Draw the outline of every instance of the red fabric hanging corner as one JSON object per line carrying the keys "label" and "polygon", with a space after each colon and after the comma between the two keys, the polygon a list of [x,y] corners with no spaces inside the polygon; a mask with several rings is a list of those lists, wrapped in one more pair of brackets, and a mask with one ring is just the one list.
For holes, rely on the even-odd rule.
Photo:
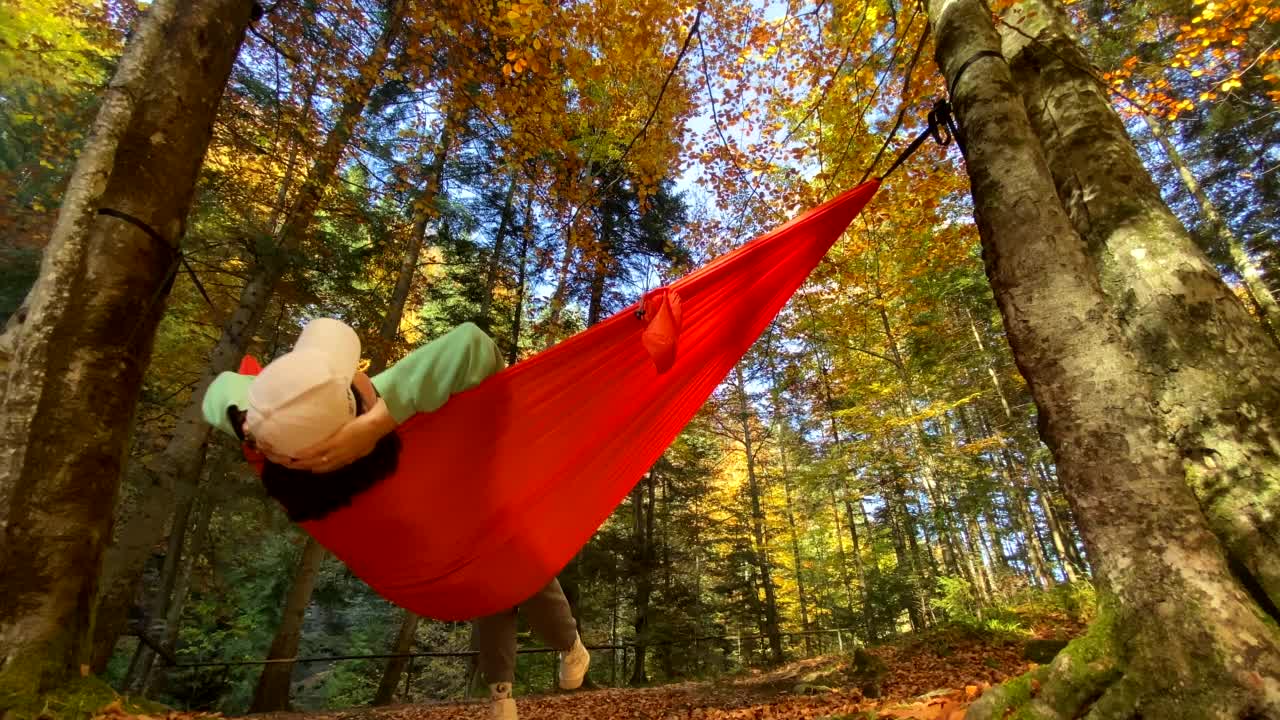
{"label": "red fabric hanging corner", "polygon": [[238,371],[242,375],[258,375],[261,371],[262,367],[257,359],[250,355],[245,355],[242,359]]}
{"label": "red fabric hanging corner", "polygon": [[857,187],[733,251],[593,327],[451,399],[437,412],[415,416],[398,428],[404,447],[397,472],[323,519],[301,523],[302,527],[386,599],[419,615],[445,620],[464,620],[512,608],[553,579],[672,442],[731,369],[738,362],[879,187],[875,180]]}
{"label": "red fabric hanging corner", "polygon": [[648,293],[641,302],[642,318],[647,326],[641,336],[642,343],[653,360],[658,373],[664,373],[671,368],[675,360],[679,335],[682,327],[682,312],[679,294],[668,288],[659,288]]}

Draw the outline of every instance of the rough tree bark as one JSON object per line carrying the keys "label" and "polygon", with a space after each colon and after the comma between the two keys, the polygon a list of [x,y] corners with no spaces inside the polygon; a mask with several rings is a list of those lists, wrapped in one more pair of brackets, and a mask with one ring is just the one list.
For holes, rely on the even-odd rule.
{"label": "rough tree bark", "polygon": [[1165,204],[1109,100],[1106,88],[1096,79],[1057,0],[1023,0],[1007,13],[1002,46],[1035,132],[1043,146],[1058,194],[1075,228],[1087,242],[1111,310],[1153,385],[1166,432],[1181,453],[1185,476],[1233,561],[1242,565],[1273,609],[1280,604],[1280,352]]}
{"label": "rough tree bark", "polygon": [[1062,651],[1052,664],[984,696],[966,716],[975,719],[1002,718],[1010,701],[1027,702],[1023,716],[1041,718],[1129,718],[1280,718],[1280,654],[1275,627],[1263,620],[1257,606],[1233,579],[1227,560],[1184,480],[1178,451],[1167,442],[1155,395],[1107,303],[1084,241],[1075,231],[1058,197],[1046,162],[1006,66],[998,56],[999,37],[981,0],[935,0],[929,7],[938,63],[951,87],[986,266],[1016,360],[1039,407],[1042,433],[1053,454],[1094,563],[1100,591],[1100,616],[1087,635]]}
{"label": "rough tree bark", "polygon": [[[226,81],[253,9],[252,0],[209,0],[174,16],[175,4],[161,1],[139,26],[67,192],[64,209],[44,257],[25,320],[16,330],[15,356],[0,403],[0,642],[0,710],[18,701],[19,694],[40,693],[66,679],[90,661],[95,595],[132,420],[155,334],[179,260],[179,242]],[[101,214],[99,208],[128,216]]]}
{"label": "rough tree bark", "polygon": [[202,468],[201,448],[208,441],[211,429],[203,418],[201,405],[205,389],[220,372],[236,369],[279,281],[288,267],[288,256],[306,239],[317,209],[366,106],[367,100],[401,27],[401,4],[397,1],[390,3],[388,19],[377,44],[367,58],[341,106],[334,126],[321,146],[270,250],[261,258],[242,290],[237,308],[226,321],[203,378],[176,425],[172,437],[161,455],[144,469],[151,481],[143,500],[117,534],[107,557],[98,612],[105,622],[94,638],[94,666],[103,668],[123,627],[123,620],[138,581],[146,553],[164,537],[167,521],[175,507],[196,491]]}

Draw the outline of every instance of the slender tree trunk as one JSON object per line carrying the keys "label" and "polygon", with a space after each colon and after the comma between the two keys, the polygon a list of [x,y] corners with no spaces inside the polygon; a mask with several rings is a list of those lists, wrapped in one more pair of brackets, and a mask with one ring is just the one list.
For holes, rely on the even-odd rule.
{"label": "slender tree trunk", "polygon": [[1060,546],[1060,553],[1066,558],[1067,566],[1065,570],[1071,582],[1075,582],[1076,578],[1087,573],[1087,567],[1076,546],[1076,540],[1068,525],[1059,519],[1059,511],[1054,505],[1053,498],[1041,479],[1037,468],[1029,471],[1028,476],[1045,514],[1053,535],[1055,546]]}
{"label": "slender tree trunk", "polygon": [[[208,529],[214,513],[214,500],[206,496],[201,503],[193,532],[189,533],[189,546],[183,557],[182,567],[173,588],[171,599],[168,603],[162,647],[172,655],[176,650],[181,618],[190,587],[190,581],[197,559],[203,551],[208,537]],[[153,694],[159,683],[161,672],[155,663],[155,653],[141,643],[138,651],[146,653],[142,660],[140,670],[144,678],[137,688],[137,695],[148,696]]]}
{"label": "slender tree trunk", "polygon": [[991,548],[986,545],[985,538],[977,521],[974,517],[970,516],[966,520],[971,555],[976,556],[976,563],[988,600],[996,595],[998,588],[997,584],[993,581],[992,570],[993,562],[989,560],[993,554]]}
{"label": "slender tree trunk", "polygon": [[[373,702],[374,705],[386,705],[391,703],[409,660],[407,657],[394,657],[389,659]],[[402,612],[402,617],[392,651],[393,655],[405,655],[411,652],[419,623],[419,616],[406,610]]]}
{"label": "slender tree trunk", "polygon": [[[1035,522],[1029,506],[1026,487],[1017,481],[1013,461],[1006,446],[999,450],[1011,498],[1026,533],[1028,554],[1036,577],[1043,587],[1049,587],[1051,575],[1048,571],[1044,552],[1039,542]],[[1032,467],[1023,467],[1023,473],[1037,491],[1062,565],[1069,582],[1076,582],[1076,569],[1072,567],[1073,561],[1067,554],[1065,544],[1060,534],[1060,528],[1044,494],[1036,484],[1035,471]],[[1007,421],[1014,422],[1013,414],[995,369],[995,365],[987,349],[971,313],[966,309],[966,315],[970,323],[971,330],[984,361],[995,392]],[[989,436],[992,432],[987,417],[981,412],[978,420]],[[1025,444],[1019,440],[1021,454],[1026,462],[1030,463],[1030,455]]]}
{"label": "slender tree trunk", "polygon": [[849,576],[845,548],[843,543],[844,537],[840,516],[839,503],[833,489],[829,487],[828,490],[834,526],[834,531],[837,542],[837,547],[839,566],[846,597],[846,606],[850,616],[854,615],[856,606],[854,599],[851,580]]}
{"label": "slender tree trunk", "polygon": [[889,505],[887,516],[891,519],[898,573],[904,576],[907,594],[906,605],[909,620],[913,631],[918,632],[928,627],[926,612],[927,603],[924,595],[920,589],[923,577],[917,561],[917,554],[909,546],[909,537],[914,538],[914,529],[910,522],[910,517],[905,498],[905,490],[900,482],[892,480],[892,486],[885,497]]}
{"label": "slender tree trunk", "polygon": [[[824,407],[828,409],[826,420],[831,440],[840,454],[844,454],[844,447],[836,417],[830,409],[834,408],[833,395],[828,371],[820,352],[814,351],[814,362],[817,368],[823,393]],[[860,607],[855,602],[847,565],[840,520],[839,507],[835,489],[829,486],[828,490],[832,506],[841,576],[846,591],[847,605],[850,617],[856,616],[855,608]],[[861,602],[868,625],[868,636],[872,634],[870,617],[867,606],[868,595],[864,572],[859,549],[855,543],[853,550],[855,567],[858,577]]]}
{"label": "slender tree trunk", "polygon": [[[320,566],[327,553],[323,546],[308,536],[293,578],[279,626],[270,648],[267,659],[275,660],[296,658],[299,646],[302,628]],[[290,709],[290,696],[291,680],[294,664],[289,662],[266,665],[261,673],[250,708],[250,713],[285,711]]]}
{"label": "slender tree trunk", "polygon": [[1280,346],[1280,305],[1263,281],[1262,269],[1249,255],[1244,243],[1233,233],[1203,189],[1169,137],[1166,127],[1160,120],[1144,113],[1143,118],[1147,126],[1165,153],[1170,163],[1176,170],[1185,187],[1195,200],[1205,223],[1228,250],[1235,270],[1240,277],[1251,301],[1257,310],[1259,319],[1272,342]]}
{"label": "slender tree trunk", "polygon": [[202,403],[205,390],[219,373],[236,369],[279,279],[286,270],[286,255],[299,247],[307,237],[318,206],[361,115],[400,28],[400,0],[393,0],[388,20],[378,42],[340,108],[336,123],[320,148],[277,237],[277,247],[261,258],[243,289],[238,306],[226,322],[202,380],[175,427],[173,435],[158,460],[144,468],[151,480],[142,501],[118,533],[108,554],[103,574],[103,590],[98,601],[98,614],[105,620],[101,631],[94,635],[94,667],[104,667],[123,625],[123,618],[141,573],[143,559],[164,535],[166,522],[176,505],[195,492],[202,469],[201,447],[209,440],[211,429],[203,418]]}
{"label": "slender tree trunk", "polygon": [[[809,599],[806,593],[805,576],[792,497],[791,486],[784,458],[782,484],[784,489],[785,509],[790,535],[794,573],[797,589],[802,626],[802,630],[807,631],[811,630],[809,616]],[[805,635],[806,652],[812,654],[812,645],[810,636]]]}
{"label": "slender tree trunk", "polygon": [[500,218],[499,226],[495,234],[493,246],[485,276],[484,289],[478,314],[477,324],[488,333],[491,323],[491,309],[506,239],[513,221],[513,205],[518,176],[516,172],[512,171]]}
{"label": "slender tree trunk", "polygon": [[1015,478],[1012,462],[1007,453],[1002,450],[1003,472],[1010,491],[1010,498],[1017,513],[1016,517],[1024,535],[1024,546],[1027,551],[1033,577],[1039,587],[1048,588],[1053,585],[1052,575],[1039,534],[1034,516],[1031,510],[1025,486]]}
{"label": "slender tree trunk", "polygon": [[[1089,705],[1091,718],[1174,717],[1221,718],[1280,717],[1280,656],[1276,630],[1263,621],[1257,607],[1233,580],[1228,565],[1183,477],[1177,452],[1169,445],[1142,365],[1133,355],[1109,309],[1083,241],[1072,228],[1007,67],[998,57],[999,40],[988,9],[976,0],[942,0],[928,5],[938,63],[951,87],[986,266],[1014,354],[1040,410],[1041,425],[1088,544],[1102,593],[1101,614],[1088,639],[1073,643],[1050,665],[1037,671],[1040,691],[1033,702],[1041,718],[1078,718]],[[969,711],[970,720],[1004,717],[1005,708],[1018,699],[1002,688],[984,695]]]}
{"label": "slender tree trunk", "polygon": [[[918,419],[910,421],[914,432],[912,438],[916,456],[920,464],[920,480],[925,488],[931,504],[935,523],[942,544],[944,563],[949,573],[956,574],[964,573],[977,589],[977,581],[968,565],[960,562],[961,550],[956,540],[956,529],[952,516],[951,507],[942,488],[942,479],[935,466],[924,427]],[[914,381],[901,354],[885,308],[882,301],[878,309],[893,367],[903,383],[907,398],[901,403],[900,412],[904,420],[911,418],[915,413],[908,403],[917,397],[914,387]]]}
{"label": "slender tree trunk", "polygon": [[524,227],[522,229],[522,236],[516,296],[516,304],[512,318],[512,330],[508,361],[508,365],[514,365],[519,357],[520,338],[523,318],[527,279],[527,265],[532,233],[532,214],[533,194],[531,189],[526,198]]}
{"label": "slender tree trunk", "polygon": [[[648,682],[645,662],[648,648],[650,603],[652,590],[653,549],[652,544],[653,484],[653,471],[632,490],[631,496],[633,515],[633,557],[634,569],[632,573],[636,586],[634,605],[635,611],[634,622],[636,663],[629,683],[633,685],[642,685]],[[646,493],[649,499],[646,505]]]}
{"label": "slender tree trunk", "polygon": [[1043,514],[1044,513],[1054,547],[1061,562],[1062,567],[1069,583],[1075,583],[1079,578],[1080,569],[1077,565],[1077,560],[1069,550],[1066,537],[1063,533],[1048,498],[1038,486],[1034,471],[1027,474],[1035,485],[1034,489]]}
{"label": "slender tree trunk", "polygon": [[[161,574],[160,586],[155,592],[145,614],[148,619],[167,617],[169,606],[175,596],[175,587],[180,573],[187,564],[183,548],[186,540],[187,530],[197,498],[192,495],[184,499],[175,511]],[[138,692],[147,678],[154,655],[153,651],[146,644],[140,643],[131,663],[124,684],[126,692]],[[201,450],[202,461],[207,446]]]}
{"label": "slender tree trunk", "polygon": [[[212,0],[175,15],[176,3],[159,2],[137,29],[70,184],[23,322],[15,328],[15,352],[0,410],[0,711],[19,695],[39,694],[71,677],[91,662],[95,598],[130,429],[157,327],[178,266],[180,240],[221,97],[252,10],[251,0]],[[164,138],[165,152],[155,151],[156,137]]]}
{"label": "slender tree trunk", "polygon": [[765,595],[764,617],[765,629],[774,662],[782,662],[784,658],[779,623],[776,590],[773,584],[765,537],[765,516],[761,500],[762,490],[756,466],[756,449],[751,424],[752,415],[746,398],[746,386],[741,367],[737,367],[735,371],[736,387],[739,420],[742,428],[751,506],[752,527],[755,543],[755,554]]}
{"label": "slender tree trunk", "polygon": [[1167,436],[1178,446],[1185,474],[1215,532],[1233,560],[1245,568],[1272,606],[1280,605],[1280,407],[1280,353],[1165,204],[1108,99],[1107,89],[1096,80],[1060,5],[1053,0],[1024,0],[1008,12],[1004,48],[1015,82],[1046,155],[1056,188],[1074,227],[1087,242],[1111,311],[1152,384]]}
{"label": "slender tree trunk", "polygon": [[547,348],[553,345],[560,337],[561,316],[569,296],[573,255],[572,228],[567,228],[565,234],[565,245],[557,275],[556,285],[549,303],[549,336],[546,343]]}
{"label": "slender tree trunk", "polygon": [[447,121],[441,133],[435,158],[429,172],[427,184],[413,205],[415,218],[390,302],[379,329],[379,343],[381,347],[372,355],[368,375],[375,375],[381,372],[390,364],[392,348],[398,336],[406,302],[416,276],[421,253],[428,237],[435,236],[431,221],[438,215],[437,200],[444,183],[444,174],[451,141],[450,127]]}

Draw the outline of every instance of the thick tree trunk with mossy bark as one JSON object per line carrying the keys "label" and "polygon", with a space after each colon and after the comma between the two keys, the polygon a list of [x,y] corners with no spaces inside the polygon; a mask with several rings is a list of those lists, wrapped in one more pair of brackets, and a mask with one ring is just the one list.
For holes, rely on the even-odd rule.
{"label": "thick tree trunk with mossy bark", "polygon": [[1053,174],[1057,192],[1073,224],[1086,241],[1112,312],[1151,383],[1166,435],[1178,447],[1186,479],[1195,492],[1214,531],[1223,542],[1233,562],[1242,566],[1273,612],[1280,603],[1280,353],[1259,322],[1249,314],[1162,199],[1082,51],[1057,0],[1024,0],[1007,12],[1002,49]]}
{"label": "thick tree trunk with mossy bark", "polygon": [[146,67],[135,67],[132,50],[122,61],[120,75],[141,71],[146,81],[120,87],[135,105],[121,127],[105,129],[114,134],[114,156],[98,152],[103,137],[92,137],[67,193],[65,210],[45,255],[25,321],[17,330],[15,359],[0,406],[0,638],[0,711],[71,678],[90,662],[95,596],[132,421],[155,334],[179,261],[178,248],[219,103],[255,3],[250,0],[208,0],[175,12],[171,3],[160,2],[140,25],[134,43],[159,45]]}
{"label": "thick tree trunk with mossy bark", "polygon": [[196,492],[203,465],[202,447],[209,441],[211,429],[202,415],[203,392],[219,373],[237,368],[278,282],[288,268],[288,259],[308,236],[314,217],[346,147],[363,114],[367,101],[402,27],[401,2],[391,2],[380,40],[365,60],[356,82],[349,89],[333,126],[316,156],[272,246],[266,249],[243,288],[237,307],[226,321],[202,379],[174,429],[172,437],[159,457],[144,468],[150,482],[143,500],[118,531],[107,556],[98,608],[103,626],[95,633],[93,667],[98,670],[104,669],[124,625],[124,618],[141,575],[145,555],[163,539],[175,507],[186,504]]}
{"label": "thick tree trunk with mossy bark", "polygon": [[[1094,564],[1104,611],[1087,638],[1073,643],[1041,672],[1037,687],[1024,677],[1028,697],[1015,698],[1021,718],[1091,718],[1280,718],[1280,634],[1233,577],[1225,555],[1184,480],[1179,452],[1166,439],[1154,392],[1106,300],[1085,246],[1057,197],[1049,170],[1006,65],[996,53],[1000,43],[988,10],[979,0],[935,0],[929,7],[938,63],[951,84],[987,271],[1019,369],[1028,382],[1040,412],[1040,431],[1053,453]],[[992,691],[968,711],[971,719],[1001,718],[1019,684]]]}

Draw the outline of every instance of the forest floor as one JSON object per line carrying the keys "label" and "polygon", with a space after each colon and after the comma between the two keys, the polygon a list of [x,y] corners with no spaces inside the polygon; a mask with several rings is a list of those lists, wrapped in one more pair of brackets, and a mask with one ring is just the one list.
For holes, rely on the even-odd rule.
{"label": "forest floor", "polygon": [[[1084,633],[1085,623],[1059,613],[1038,617],[1027,632],[993,632],[954,627],[935,630],[856,653],[807,658],[766,670],[751,670],[735,676],[705,681],[692,681],[645,688],[611,688],[518,697],[520,720],[963,720],[967,707],[988,688],[1047,663],[1065,642]],[[487,701],[471,701],[390,706],[309,713],[274,713],[252,716],[254,720],[486,720]],[[117,704],[93,715],[93,720],[206,720],[220,716],[172,712],[165,716],[144,716],[127,713]]]}
{"label": "forest floor", "polygon": [[[1046,662],[1060,644],[1083,633],[1085,625],[1064,616],[1040,619],[1028,634],[992,633],[950,628],[913,636],[859,655],[832,655],[798,660],[770,670],[749,671],[738,676],[709,681],[693,681],[647,688],[618,688],[518,697],[520,720],[766,720],[870,720],[874,719],[961,720],[967,707],[988,688],[1038,666],[1028,655]],[[257,716],[258,720],[485,720],[488,703],[474,701],[354,709],[317,714],[279,713]]]}

